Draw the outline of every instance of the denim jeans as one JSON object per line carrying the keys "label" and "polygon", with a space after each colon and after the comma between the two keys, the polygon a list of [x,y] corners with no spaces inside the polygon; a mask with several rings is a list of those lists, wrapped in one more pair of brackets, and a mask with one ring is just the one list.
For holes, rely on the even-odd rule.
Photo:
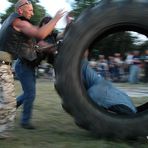
{"label": "denim jeans", "polygon": [[140,67],[137,65],[132,65],[130,66],[129,79],[129,83],[134,84],[138,83],[139,81]]}
{"label": "denim jeans", "polygon": [[81,68],[82,75],[82,79],[84,82],[85,87],[90,98],[96,103],[100,106],[101,106],[108,109],[109,108],[112,106],[117,105],[124,105],[131,109],[133,112],[133,113],[137,112],[137,111],[130,97],[125,93],[117,88],[110,82],[106,80],[101,76],[98,76],[94,70],[89,66],[88,61],[84,60],[82,62],[82,70]]}
{"label": "denim jeans", "polygon": [[33,104],[36,94],[36,83],[35,72],[35,68],[31,67],[32,66],[27,65],[24,63],[19,59],[18,59],[16,63],[15,68],[16,74],[18,78],[19,79],[22,86],[23,93],[19,96],[17,97],[17,101],[21,104],[23,104],[23,109],[21,121],[21,124],[25,124],[29,123],[32,115]]}

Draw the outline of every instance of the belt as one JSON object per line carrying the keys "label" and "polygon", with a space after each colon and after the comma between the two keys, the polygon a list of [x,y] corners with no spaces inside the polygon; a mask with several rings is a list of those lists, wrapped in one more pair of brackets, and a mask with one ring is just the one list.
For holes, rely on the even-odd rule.
{"label": "belt", "polygon": [[2,60],[0,60],[0,66],[1,64],[6,65],[11,65],[12,63],[11,62],[7,62]]}

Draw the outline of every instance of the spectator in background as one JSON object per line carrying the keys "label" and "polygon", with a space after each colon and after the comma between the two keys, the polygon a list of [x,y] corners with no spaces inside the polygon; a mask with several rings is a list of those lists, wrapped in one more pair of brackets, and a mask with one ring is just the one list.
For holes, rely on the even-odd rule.
{"label": "spectator in background", "polygon": [[126,80],[127,82],[128,80],[130,67],[132,63],[133,59],[132,61],[133,57],[133,53],[134,52],[131,51],[127,52],[127,54],[125,56],[124,68]]}
{"label": "spectator in background", "polygon": [[114,56],[114,66],[115,64],[114,69],[115,76],[113,81],[115,82],[119,82],[121,79],[122,66],[123,62],[121,59],[121,57],[120,53],[115,53]]}
{"label": "spectator in background", "polygon": [[133,61],[133,53],[132,52],[128,52],[126,57],[125,62],[126,64],[131,65]]}
{"label": "spectator in background", "polygon": [[66,26],[64,30],[60,35],[62,37],[62,39],[69,28],[72,23],[73,23],[74,19],[74,15],[73,11],[69,11],[71,12],[68,12],[65,18],[66,20],[65,19],[66,23]]}
{"label": "spectator in background", "polygon": [[[49,76],[50,80],[54,79],[52,80],[54,80],[55,75],[54,68],[54,61],[56,56],[58,52],[56,49],[55,51],[54,51],[49,54],[44,55],[44,60],[46,61],[46,65],[48,62],[48,66],[49,64],[53,66],[49,66],[48,67],[48,68],[46,72],[46,75]],[[41,44],[42,42],[44,43],[46,42],[48,44],[54,44],[56,47],[57,49],[57,43],[60,38],[61,40],[61,34],[59,34],[57,30],[54,29],[44,40],[38,40],[37,42]],[[42,19],[39,24],[39,27],[41,27],[47,24],[52,18],[51,16],[46,16],[43,18]]]}
{"label": "spectator in background", "polygon": [[129,83],[134,84],[140,83],[139,82],[139,77],[141,70],[140,65],[141,67],[140,53],[140,52],[136,50],[137,51],[133,51],[133,53],[132,64],[130,65],[129,74]]}
{"label": "spectator in background", "polygon": [[115,79],[115,66],[114,57],[113,56],[109,56],[108,59],[108,64],[109,72],[109,76],[111,80],[111,81]]}
{"label": "spectator in background", "polygon": [[108,64],[107,60],[106,60],[104,55],[100,55],[98,56],[97,65],[98,71],[101,76],[106,79],[108,78]]}
{"label": "spectator in background", "polygon": [[66,23],[67,25],[71,23],[74,19],[74,15],[73,11],[70,11],[66,16]]}
{"label": "spectator in background", "polygon": [[144,82],[147,83],[148,81],[148,48],[146,51],[145,49],[144,60]]}
{"label": "spectator in background", "polygon": [[[36,41],[40,43],[38,44],[42,44],[43,41],[43,45],[46,41],[47,44],[52,44],[56,45],[57,43],[58,35],[58,31],[54,29],[44,40],[38,40]],[[46,58],[47,62],[53,65],[54,64],[54,60],[57,53],[57,51],[53,51],[55,52],[51,52],[51,53],[46,55]],[[47,16],[43,18],[42,19],[39,24],[39,27],[41,27],[45,25],[50,21],[52,20],[52,17],[51,16]]]}

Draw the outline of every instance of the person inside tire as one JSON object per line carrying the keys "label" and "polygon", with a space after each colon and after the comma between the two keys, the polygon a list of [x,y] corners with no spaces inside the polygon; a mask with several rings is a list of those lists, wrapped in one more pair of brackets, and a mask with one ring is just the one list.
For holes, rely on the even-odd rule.
{"label": "person inside tire", "polygon": [[84,57],[86,57],[82,60],[81,67],[82,81],[83,81],[89,97],[98,105],[110,111],[114,112],[118,114],[125,115],[132,115],[136,113],[137,111],[137,110],[130,97],[125,93],[117,88],[109,81],[104,79],[101,75],[97,75],[97,74],[89,65],[87,58],[88,54],[88,49],[85,53]]}

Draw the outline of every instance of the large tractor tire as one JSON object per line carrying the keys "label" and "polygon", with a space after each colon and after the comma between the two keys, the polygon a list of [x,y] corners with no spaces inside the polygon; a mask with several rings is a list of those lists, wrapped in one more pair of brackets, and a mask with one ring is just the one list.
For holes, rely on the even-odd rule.
{"label": "large tractor tire", "polygon": [[75,22],[70,25],[64,37],[63,43],[60,49],[59,54],[57,57],[55,66],[56,68],[56,78],[55,87],[62,99],[62,103],[63,107],[69,114],[73,116],[75,121],[77,125],[90,131],[99,137],[111,138],[115,137],[121,139],[138,137],[140,136],[144,137],[148,136],[148,111],[146,110],[133,116],[123,116],[109,113],[97,106],[91,101],[87,95],[83,85],[82,84],[80,74],[80,63],[82,56],[84,52],[96,38],[100,39],[108,34],[113,33],[119,31],[135,31],[146,35],[147,37],[148,31],[148,0],[102,0],[96,5],[85,10],[78,18]]}

